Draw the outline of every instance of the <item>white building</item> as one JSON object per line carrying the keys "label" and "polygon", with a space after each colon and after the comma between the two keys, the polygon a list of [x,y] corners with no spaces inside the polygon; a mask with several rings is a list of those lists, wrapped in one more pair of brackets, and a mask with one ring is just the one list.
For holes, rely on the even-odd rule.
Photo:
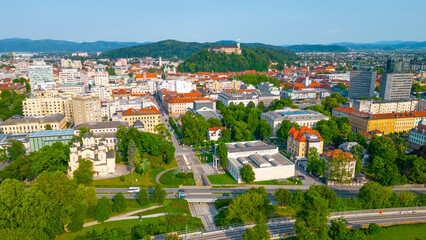
{"label": "white building", "polygon": [[34,65],[29,66],[28,68],[28,72],[31,88],[33,90],[50,88],[51,86],[55,87],[55,84],[53,76],[53,67],[49,65],[48,64],[47,66],[45,62],[34,62]]}
{"label": "white building", "polygon": [[404,100],[394,100],[384,101],[362,100],[357,100],[353,102],[353,108],[359,111],[375,114],[395,113],[399,112],[422,111],[426,111],[426,100],[410,99]]}
{"label": "white building", "polygon": [[73,173],[79,166],[79,160],[84,159],[90,160],[93,164],[94,175],[106,176],[106,175],[115,173],[115,152],[109,150],[106,144],[106,140],[102,140],[97,144],[94,137],[91,133],[87,132],[82,137],[83,144],[80,147],[80,143],[77,139],[70,148],[70,157],[68,169],[68,176],[72,178],[73,177]]}
{"label": "white building", "polygon": [[110,99],[111,99],[112,94],[111,89],[109,86],[92,86],[90,90],[90,95],[94,96],[98,96],[101,100],[102,101],[106,101]]}
{"label": "white building", "polygon": [[281,126],[282,121],[287,120],[298,123],[301,127],[304,126],[311,128],[315,127],[317,122],[323,120],[328,120],[329,117],[315,111],[307,109],[307,110],[294,109],[287,107],[286,108],[264,113],[261,114],[261,119],[265,119],[272,128],[272,136],[274,137],[276,136],[276,132]]}
{"label": "white building", "polygon": [[192,91],[192,90],[196,90],[196,86],[193,82],[185,80],[163,80],[162,82],[158,84],[158,91],[161,91],[162,89],[166,89],[170,91],[175,91],[179,93],[188,93]]}
{"label": "white building", "polygon": [[261,83],[257,85],[257,90],[258,88],[261,92],[265,92],[274,95],[280,95],[280,93],[279,88],[274,86],[272,83],[266,82],[261,82]]}
{"label": "white building", "polygon": [[258,106],[259,100],[259,96],[255,94],[239,94],[241,93],[233,94],[224,93],[219,95],[218,96],[218,101],[222,101],[222,102],[225,106],[229,107],[231,103],[237,105],[241,103],[245,105],[243,106],[247,106],[250,102],[252,102],[256,105],[254,106]]}
{"label": "white building", "polygon": [[87,75],[77,71],[77,69],[62,69],[62,70],[59,74],[59,83],[64,84],[83,83],[85,83],[87,80]]}
{"label": "white building", "polygon": [[104,86],[108,85],[109,79],[109,75],[107,71],[102,71],[104,70],[97,69],[94,73],[94,81],[96,86]]}
{"label": "white building", "polygon": [[[295,165],[287,158],[281,154],[276,146],[272,145],[268,145],[260,141],[251,141],[247,142],[226,143],[228,150],[228,163],[227,170],[238,183],[242,182],[240,170],[243,166],[247,164],[251,166],[255,174],[255,181],[264,181],[278,179],[286,179],[295,175]],[[219,166],[218,157],[214,155],[214,166]]]}
{"label": "white building", "polygon": [[207,136],[208,140],[217,141],[219,140],[222,135],[221,136],[221,132],[224,128],[225,130],[225,127],[214,127],[212,128],[208,128],[208,131]]}
{"label": "white building", "polygon": [[290,97],[293,100],[315,99],[323,99],[331,95],[331,92],[325,89],[311,88],[304,88],[306,89],[298,90],[292,90],[282,91],[281,93],[281,97],[284,98]]}

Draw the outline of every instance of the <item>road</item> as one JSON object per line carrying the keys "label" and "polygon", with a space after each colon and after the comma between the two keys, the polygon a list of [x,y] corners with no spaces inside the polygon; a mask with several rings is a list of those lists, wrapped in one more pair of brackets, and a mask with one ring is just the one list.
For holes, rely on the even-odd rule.
{"label": "road", "polygon": [[[416,213],[405,213],[407,214],[396,213],[376,215],[370,215],[350,216],[344,217],[348,221],[347,225],[355,227],[359,227],[367,225],[371,223],[386,224],[402,222],[415,222],[426,221],[426,212],[418,212]],[[184,237],[184,239],[193,239],[204,240],[213,239],[217,240],[224,239],[242,239],[242,236],[245,230],[245,227],[238,227],[240,228],[231,229],[223,231],[217,231],[213,232],[205,233],[201,235]],[[269,225],[269,231],[270,235],[277,235],[282,236],[283,232],[284,233],[288,234],[293,232],[294,222],[292,221],[288,221]]]}

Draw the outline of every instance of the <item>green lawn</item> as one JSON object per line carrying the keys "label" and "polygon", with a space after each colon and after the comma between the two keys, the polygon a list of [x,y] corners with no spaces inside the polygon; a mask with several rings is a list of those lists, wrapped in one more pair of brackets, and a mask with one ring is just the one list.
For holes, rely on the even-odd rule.
{"label": "green lawn", "polygon": [[160,178],[160,181],[164,186],[169,187],[178,187],[181,185],[191,186],[196,185],[193,175],[193,173],[181,173],[177,170],[170,170],[162,175]]}
{"label": "green lawn", "polygon": [[254,184],[261,185],[302,185],[302,181],[301,180],[297,180],[293,178],[294,179],[283,181],[274,180],[262,181],[254,182]]}
{"label": "green lawn", "polygon": [[188,203],[186,200],[178,198],[174,199],[166,199],[162,207],[160,207],[146,211],[139,213],[133,214],[133,216],[137,216],[141,215],[144,216],[153,214],[164,213],[183,213],[188,215],[191,216]]}
{"label": "green lawn", "polygon": [[223,173],[225,174],[209,175],[208,178],[212,184],[237,184],[237,183],[229,173]]}
{"label": "green lawn", "polygon": [[425,240],[426,238],[426,224],[415,224],[411,225],[403,225],[387,227],[385,228],[380,232],[376,234],[370,236],[370,239],[375,240]]}
{"label": "green lawn", "polygon": [[[106,179],[98,180],[93,181],[92,185],[96,187],[127,187],[132,186],[149,187],[153,186],[156,182],[155,181],[156,176],[161,172],[167,169],[177,167],[177,162],[173,161],[172,163],[165,165],[155,169],[151,169],[148,174],[143,175],[133,172],[130,174],[124,175],[125,180],[121,182],[120,177]],[[133,177],[133,186],[132,183],[132,175]]]}

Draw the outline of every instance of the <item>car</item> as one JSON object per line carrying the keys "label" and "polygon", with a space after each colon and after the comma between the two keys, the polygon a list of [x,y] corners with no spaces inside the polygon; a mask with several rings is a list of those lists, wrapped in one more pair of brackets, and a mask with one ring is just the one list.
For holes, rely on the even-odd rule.
{"label": "car", "polygon": [[303,175],[299,175],[298,178],[302,180],[305,180],[305,177]]}
{"label": "car", "polygon": [[223,196],[229,196],[231,194],[227,193],[223,193]]}
{"label": "car", "polygon": [[139,193],[140,191],[140,187],[129,187],[127,191],[129,193]]}

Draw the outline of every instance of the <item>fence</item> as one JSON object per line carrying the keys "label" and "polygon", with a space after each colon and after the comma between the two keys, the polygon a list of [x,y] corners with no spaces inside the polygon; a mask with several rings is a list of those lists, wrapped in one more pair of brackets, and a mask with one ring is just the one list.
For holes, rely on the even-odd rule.
{"label": "fence", "polygon": [[332,217],[336,217],[353,215],[372,214],[390,213],[399,212],[409,212],[422,211],[426,211],[426,207],[408,207],[404,208],[388,208],[378,209],[360,210],[350,211],[338,212],[334,212],[330,213],[331,218]]}

